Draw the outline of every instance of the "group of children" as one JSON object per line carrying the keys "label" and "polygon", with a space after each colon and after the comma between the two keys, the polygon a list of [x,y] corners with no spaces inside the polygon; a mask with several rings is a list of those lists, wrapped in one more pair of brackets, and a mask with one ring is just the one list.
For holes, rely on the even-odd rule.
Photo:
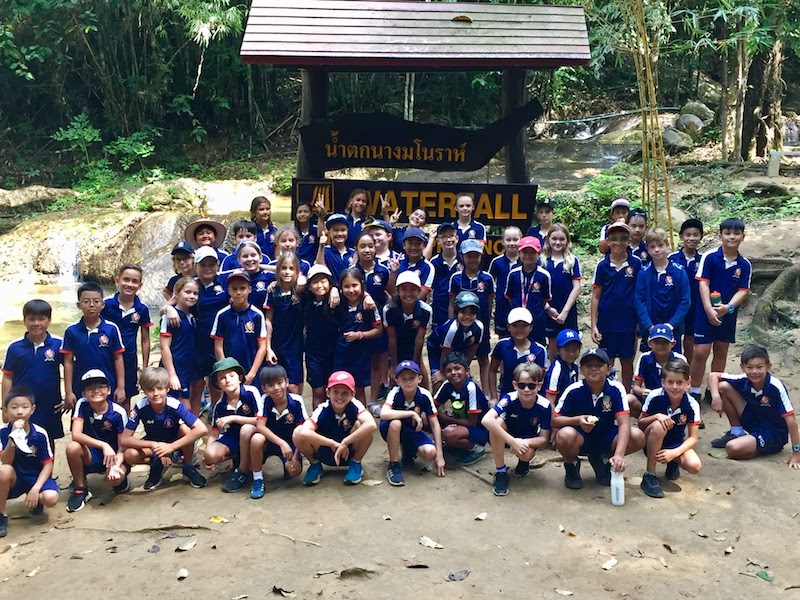
{"label": "group of children", "polygon": [[[609,486],[612,470],[625,471],[625,456],[644,448],[648,461],[641,488],[651,497],[663,496],[655,465],[664,463],[668,480],[699,471],[700,387],[709,353],[714,353],[708,387],[712,408],[727,415],[731,430],[711,443],[737,459],[780,451],[791,436],[791,467],[800,469],[800,436],[786,389],[771,373],[767,350],[750,346],[741,354],[743,375],[723,374],[729,344],[735,340],[737,312],[749,291],[750,263],[738,253],[745,225],[734,218],[720,224],[721,248],[701,255],[702,223],[690,218],[680,227],[681,249],[668,255],[669,239],[662,229],[647,230],[647,215],[620,198],[612,203],[611,222],[601,230],[599,249],[604,255],[594,271],[589,313],[590,337],[598,345],[583,352],[577,310],[582,274],[566,225],[553,222],[553,207],[547,198],[536,205],[538,224],[525,233],[511,226],[503,231],[504,253],[482,269],[486,229],[472,218],[473,198],[465,193],[456,199],[457,220],[425,233],[425,211],[413,211],[407,227],[395,227],[399,212],[370,218],[366,191],[354,190],[345,214],[324,215],[322,203],[297,205],[294,225],[276,227],[267,198],[254,198],[250,220],[236,222],[229,233],[236,247],[230,256],[220,249],[228,235],[223,225],[207,218],[193,222],[171,252],[176,275],[165,284],[160,326],[160,366],[150,366],[150,311],[136,295],[142,284],[142,268],[127,263],[117,271],[117,293],[104,299],[101,287],[86,282],[77,289],[82,318],[59,338],[48,333],[52,310],[44,300],[30,300],[22,310],[27,335],[9,345],[3,368],[3,427],[0,431],[0,536],[6,533],[5,500],[22,495],[33,512],[56,503],[59,489],[51,475],[55,439],[63,437],[61,414],[72,413],[71,438],[65,450],[72,477],[67,511],[79,511],[91,497],[86,474],[102,473],[116,494],[128,491],[131,465],[150,464],[144,490],[159,486],[166,468],[175,463],[193,488],[207,485],[194,457],[197,440],[208,434],[201,462],[207,470],[231,458],[234,466],[221,488],[231,493],[249,486],[252,499],[264,497],[263,465],[270,455],[280,458],[286,479],[299,475],[307,458],[304,485],[318,484],[325,465],[346,467],[345,484],[358,484],[363,476],[361,462],[378,428],[389,449],[388,482],[404,485],[403,469],[418,459],[444,476],[445,456],[466,466],[480,459],[490,443],[495,464],[494,494],[506,495],[510,479],[505,462],[506,445],[518,459],[513,473],[527,476],[535,451],[552,446],[564,456],[566,488],[581,488],[581,457],[589,460],[599,484]],[[313,410],[309,416],[301,394],[310,385]],[[470,366],[477,359],[480,385],[470,377]],[[199,416],[208,409],[210,430]],[[500,341],[490,344],[492,325]]]}

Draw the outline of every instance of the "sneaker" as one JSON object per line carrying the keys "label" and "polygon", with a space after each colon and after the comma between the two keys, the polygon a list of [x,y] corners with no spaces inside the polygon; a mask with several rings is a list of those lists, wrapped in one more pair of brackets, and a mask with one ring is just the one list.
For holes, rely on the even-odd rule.
{"label": "sneaker", "polygon": [[367,408],[371,415],[377,419],[379,419],[382,406],[383,406],[383,402],[377,401],[367,403]]}
{"label": "sneaker", "polygon": [[206,487],[207,481],[205,477],[200,472],[196,465],[184,465],[182,468],[183,477],[187,480],[192,487],[197,489]]}
{"label": "sneaker", "polygon": [[8,516],[5,514],[0,514],[0,538],[6,537],[8,530]]}
{"label": "sneaker", "polygon": [[565,487],[576,490],[583,488],[583,482],[580,473],[581,462],[578,458],[574,464],[565,462],[564,464],[565,472]]}
{"label": "sneaker", "polygon": [[363,474],[363,468],[361,464],[351,460],[349,463],[348,469],[343,479],[344,484],[349,485],[355,485],[359,484],[362,480]]}
{"label": "sneaker", "polygon": [[265,483],[263,479],[254,480],[254,479],[252,483],[250,494],[250,499],[260,499],[264,497],[265,493]]}
{"label": "sneaker", "polygon": [[321,462],[312,462],[309,466],[305,475],[303,479],[303,485],[308,486],[312,486],[318,484],[321,478],[323,471]]}
{"label": "sneaker", "polygon": [[403,453],[401,459],[402,466],[407,467],[412,467],[415,463],[416,458],[417,458],[416,454],[409,454]]}
{"label": "sneaker", "polygon": [[87,486],[82,487],[76,487],[69,497],[66,508],[67,512],[76,512],[82,509],[88,501],[93,497]]}
{"label": "sneaker", "polygon": [[176,450],[172,452],[171,457],[172,464],[176,466],[182,466],[184,463],[184,456],[182,450]]}
{"label": "sneaker", "polygon": [[211,405],[210,400],[204,396],[201,401],[198,416],[202,416],[203,414],[210,413]]}
{"label": "sneaker", "polygon": [[524,477],[529,475],[530,469],[530,461],[525,461],[519,460],[514,470],[514,474],[519,477]]}
{"label": "sneaker", "polygon": [[464,466],[472,465],[480,460],[484,457],[484,449],[477,451],[468,451],[461,457],[456,461],[460,464]]}
{"label": "sneaker", "polygon": [[706,388],[705,392],[703,396],[703,401],[710,405],[712,401],[711,393],[709,388]]}
{"label": "sneaker", "polygon": [[663,498],[664,494],[657,476],[649,473],[645,473],[640,486],[646,495],[653,498]]}
{"label": "sneaker", "polygon": [[127,492],[131,489],[131,485],[127,474],[122,481],[117,485],[112,488],[115,494],[121,494]]}
{"label": "sneaker", "polygon": [[504,496],[508,494],[509,486],[509,475],[507,471],[503,471],[501,472],[497,472],[494,474],[493,487],[493,494],[496,496]]}
{"label": "sneaker", "polygon": [[250,482],[252,477],[250,473],[245,473],[236,468],[231,473],[228,479],[222,484],[221,488],[223,492],[228,493],[236,492],[246,487]]}
{"label": "sneaker", "polygon": [[390,391],[388,387],[385,383],[381,383],[378,390],[377,399],[381,400],[385,399],[388,395],[389,391]]}
{"label": "sneaker", "polygon": [[144,484],[143,488],[148,491],[156,488],[161,484],[163,475],[164,467],[162,461],[157,456],[153,456],[148,477]]}
{"label": "sneaker", "polygon": [[44,512],[44,507],[40,501],[34,508],[30,510],[30,514],[35,516],[40,515]]}
{"label": "sneaker", "polygon": [[593,454],[588,456],[589,461],[595,473],[595,480],[599,485],[609,487],[611,480],[611,468],[609,462],[604,462],[602,454]]}
{"label": "sneaker", "polygon": [[387,471],[386,476],[389,483],[393,486],[404,486],[405,483],[400,463],[396,462],[389,462]]}
{"label": "sneaker", "polygon": [[713,439],[711,442],[711,446],[714,448],[725,448],[728,442],[738,437],[729,430],[725,434],[718,438]]}
{"label": "sneaker", "polygon": [[678,460],[674,460],[667,463],[666,470],[666,478],[671,481],[675,481],[681,477],[680,464]]}

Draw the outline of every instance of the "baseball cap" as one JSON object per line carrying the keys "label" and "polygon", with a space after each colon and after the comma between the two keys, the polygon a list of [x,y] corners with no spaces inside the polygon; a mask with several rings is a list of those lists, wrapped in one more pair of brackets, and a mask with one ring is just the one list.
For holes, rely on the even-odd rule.
{"label": "baseball cap", "polygon": [[421,281],[419,276],[416,272],[412,271],[404,271],[398,275],[396,279],[395,286],[398,287],[403,284],[412,284],[421,289]]}
{"label": "baseball cap", "polygon": [[208,379],[211,386],[219,390],[217,375],[222,372],[232,370],[236,371],[240,376],[242,383],[244,383],[245,375],[245,370],[235,358],[230,357],[226,357],[214,363]]}
{"label": "baseball cap", "polygon": [[325,221],[325,227],[329,230],[333,225],[341,223],[346,225],[348,224],[347,217],[340,213],[334,213],[329,215]]}
{"label": "baseball cap", "polygon": [[606,233],[609,234],[614,230],[622,230],[628,233],[630,232],[630,228],[627,224],[622,221],[619,221],[609,224],[606,230]]}
{"label": "baseball cap", "polygon": [[630,203],[627,199],[623,198],[617,198],[612,202],[611,206],[611,210],[612,210],[618,207],[623,207],[629,209],[630,209]]}
{"label": "baseball cap", "polygon": [[222,223],[209,219],[204,218],[193,222],[187,226],[184,235],[185,240],[191,243],[196,242],[196,233],[198,229],[205,227],[210,228],[215,232],[216,236],[214,247],[220,247],[223,243],[226,237],[226,228]]}
{"label": "baseball cap", "polygon": [[551,199],[549,198],[543,198],[541,199],[537,199],[536,204],[536,208],[543,207],[548,207],[552,209],[553,207],[553,203]]}
{"label": "baseball cap", "polygon": [[333,277],[332,274],[328,267],[324,265],[314,264],[309,269],[306,276],[307,281],[311,281],[315,276],[319,275],[323,275],[329,277],[332,281]]}
{"label": "baseball cap", "polygon": [[99,369],[89,369],[81,378],[80,385],[82,390],[95,383],[100,383],[106,385],[110,385],[109,380],[103,371]]}
{"label": "baseball cap", "polygon": [[660,339],[664,339],[670,342],[675,342],[673,327],[667,323],[660,323],[653,326],[648,336],[648,340]]}
{"label": "baseball cap", "polygon": [[449,229],[455,231],[456,231],[456,225],[452,222],[444,222],[439,225],[436,230],[437,234],[437,235],[441,235],[442,232]]}
{"label": "baseball cap", "polygon": [[521,307],[515,307],[509,312],[507,322],[509,325],[513,323],[521,321],[527,324],[532,324],[533,320],[533,317],[531,313],[527,308]]}
{"label": "baseball cap", "polygon": [[522,250],[528,248],[534,249],[537,252],[541,252],[541,242],[537,237],[533,236],[524,236],[520,241],[518,246],[518,250]]}
{"label": "baseball cap", "polygon": [[403,241],[413,238],[417,238],[421,240],[425,243],[427,242],[427,236],[423,230],[419,228],[415,227],[408,227],[403,236]]}
{"label": "baseball cap", "polygon": [[402,371],[406,370],[410,370],[416,374],[420,374],[420,369],[419,365],[415,362],[410,360],[405,360],[399,363],[395,371],[396,375],[399,375]]}
{"label": "baseball cap", "polygon": [[577,331],[570,329],[567,329],[560,331],[556,338],[556,344],[558,348],[564,347],[571,342],[578,342],[580,345],[581,341],[580,335]]}
{"label": "baseball cap", "polygon": [[384,220],[380,219],[373,219],[364,224],[363,229],[374,228],[379,228],[384,229],[387,233],[392,233],[393,229],[389,223]]}
{"label": "baseball cap", "polygon": [[472,306],[471,307],[479,308],[480,304],[478,296],[474,293],[470,291],[462,291],[456,296],[455,301],[455,306],[460,309]]}
{"label": "baseball cap", "polygon": [[611,362],[609,357],[605,350],[601,348],[590,348],[585,351],[581,357],[580,361],[580,365],[582,365],[586,362],[593,359],[598,359],[606,364],[610,364]]}
{"label": "baseball cap", "polygon": [[477,252],[482,254],[484,250],[483,244],[479,240],[473,239],[467,239],[462,242],[460,246],[460,252],[463,254],[473,252]]}
{"label": "baseball cap", "polygon": [[331,388],[337,385],[345,385],[351,392],[355,392],[355,381],[353,376],[349,372],[343,371],[337,371],[332,373],[327,382],[327,387]]}
{"label": "baseball cap", "polygon": [[250,283],[251,281],[249,274],[243,270],[238,269],[229,273],[227,277],[226,284],[230,285],[231,281],[236,279],[240,279]]}
{"label": "baseball cap", "polygon": [[180,252],[193,253],[194,249],[192,245],[188,242],[184,240],[181,240],[173,246],[171,251],[171,255],[174,255]]}
{"label": "baseball cap", "polygon": [[203,259],[208,258],[213,258],[219,263],[219,259],[216,251],[213,247],[207,246],[202,246],[195,251],[194,258],[196,264],[199,264]]}

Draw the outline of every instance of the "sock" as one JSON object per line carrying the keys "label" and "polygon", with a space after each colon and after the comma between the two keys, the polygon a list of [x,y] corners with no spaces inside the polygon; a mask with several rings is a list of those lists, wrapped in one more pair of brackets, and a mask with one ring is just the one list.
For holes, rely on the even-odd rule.
{"label": "sock", "polygon": [[255,481],[259,480],[263,480],[263,471],[257,471],[252,473],[254,482]]}
{"label": "sock", "polygon": [[470,448],[470,452],[483,452],[485,447],[477,444],[475,444]]}
{"label": "sock", "polygon": [[504,466],[496,467],[496,472],[499,473],[507,472],[507,468],[506,465],[502,465]]}
{"label": "sock", "polygon": [[745,431],[743,427],[741,426],[732,426],[730,429],[731,434],[738,437],[741,436],[745,435]]}
{"label": "sock", "polygon": [[361,461],[357,460],[353,458],[351,458],[349,462],[353,464],[361,464]]}
{"label": "sock", "polygon": [[695,387],[693,387],[695,386],[691,387],[690,392],[693,394],[699,394],[701,393],[701,389],[699,386]]}

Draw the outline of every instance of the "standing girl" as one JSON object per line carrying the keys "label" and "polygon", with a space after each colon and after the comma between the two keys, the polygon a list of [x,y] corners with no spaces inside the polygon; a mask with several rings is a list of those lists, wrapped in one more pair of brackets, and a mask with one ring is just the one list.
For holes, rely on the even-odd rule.
{"label": "standing girl", "polygon": [[235,256],[242,269],[246,272],[250,279],[251,287],[251,291],[248,297],[249,303],[258,308],[264,306],[266,299],[268,287],[275,278],[273,274],[264,270],[262,263],[263,255],[260,247],[255,241],[241,241],[235,252]]}
{"label": "standing girl", "polygon": [[294,224],[299,236],[299,242],[296,249],[296,253],[300,262],[305,261],[309,264],[315,262],[319,241],[318,225],[313,222],[315,216],[313,210],[311,202],[299,200],[295,210],[295,219]]}
{"label": "standing girl", "polygon": [[549,359],[552,363],[557,352],[556,339],[559,332],[565,329],[578,330],[577,309],[576,302],[581,290],[580,282],[582,278],[578,259],[573,254],[571,240],[568,228],[560,222],[552,225],[540,258],[540,264],[550,273],[551,281],[551,293],[550,308],[547,312],[547,318],[545,332],[549,342],[548,349]]}
{"label": "standing girl", "polygon": [[275,239],[277,228],[273,223],[271,217],[271,203],[265,196],[256,196],[251,202],[250,210],[251,216],[251,220],[255,222],[258,228],[256,240],[261,249],[263,254],[267,256],[271,259],[274,258],[274,251]]}
{"label": "standing girl", "polygon": [[284,225],[278,229],[276,235],[274,260],[269,263],[273,268],[276,266],[277,259],[284,254],[290,253],[297,256],[300,267],[300,272],[303,276],[302,281],[311,265],[310,263],[299,256],[299,250],[301,242],[301,237],[297,230],[291,225]]}
{"label": "standing girl", "polygon": [[265,316],[273,326],[273,350],[277,356],[278,363],[286,369],[289,383],[289,392],[298,394],[302,393],[303,373],[302,359],[303,349],[303,315],[297,288],[300,267],[296,254],[284,253],[278,259],[276,265],[277,284],[268,294],[264,305]]}
{"label": "standing girl", "polygon": [[335,286],[330,270],[325,265],[313,265],[309,271],[307,284],[301,300],[305,330],[305,359],[307,374],[307,381],[311,385],[313,405],[314,409],[326,399],[326,383],[333,370],[333,357],[339,333],[339,323],[335,309],[330,306],[330,295]]}
{"label": "standing girl", "polygon": [[485,226],[472,218],[474,210],[474,201],[471,195],[463,193],[457,196],[456,206],[457,218],[456,225],[459,238],[459,248],[461,242],[467,239],[474,239],[482,241],[486,241],[486,233]]}
{"label": "standing girl", "polygon": [[196,407],[190,401],[190,385],[195,378],[194,357],[196,338],[196,322],[191,312],[197,303],[199,295],[199,285],[193,278],[185,277],[178,280],[174,286],[175,306],[179,319],[179,326],[168,325],[168,318],[166,314],[162,317],[160,332],[161,366],[166,369],[169,375],[169,385],[182,404],[194,414],[198,414],[200,407],[200,397],[196,397]]}
{"label": "standing girl", "polygon": [[361,233],[366,219],[369,215],[369,202],[367,190],[357,188],[350,192],[345,210],[348,228],[347,247],[354,247],[356,240]]}

